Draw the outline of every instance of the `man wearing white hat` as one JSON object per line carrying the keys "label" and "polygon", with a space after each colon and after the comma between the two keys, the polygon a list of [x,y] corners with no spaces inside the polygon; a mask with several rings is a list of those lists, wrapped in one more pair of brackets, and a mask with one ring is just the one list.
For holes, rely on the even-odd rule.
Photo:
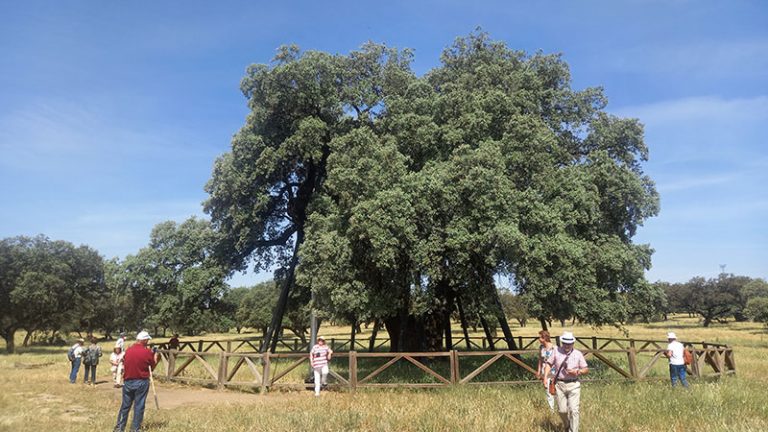
{"label": "man wearing white hat", "polygon": [[132,404],[134,408],[134,412],[132,425],[130,431],[139,431],[143,420],[145,404],[149,389],[150,369],[155,367],[159,359],[159,354],[153,352],[147,347],[151,337],[146,331],[142,331],[136,336],[137,342],[127,349],[123,360],[124,366],[124,380],[121,406],[118,416],[115,431],[124,432]]}
{"label": "man wearing white hat", "polygon": [[548,368],[544,372],[548,375],[550,367],[555,377],[556,398],[560,417],[569,432],[578,432],[579,425],[580,389],[579,377],[589,372],[587,363],[582,352],[574,348],[575,338],[572,332],[565,331],[560,338],[561,345],[547,361]]}
{"label": "man wearing white hat", "polygon": [[674,388],[678,379],[683,387],[687,388],[688,384],[686,378],[686,370],[684,352],[685,348],[683,344],[678,341],[675,333],[670,331],[667,335],[669,344],[664,354],[669,360],[669,367],[671,383]]}

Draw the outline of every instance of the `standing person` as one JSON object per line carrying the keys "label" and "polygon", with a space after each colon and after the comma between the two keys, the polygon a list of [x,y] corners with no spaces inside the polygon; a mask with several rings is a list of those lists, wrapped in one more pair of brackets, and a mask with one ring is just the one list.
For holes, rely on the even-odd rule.
{"label": "standing person", "polygon": [[69,349],[68,354],[68,359],[71,364],[71,370],[69,378],[71,384],[76,384],[76,378],[78,374],[82,359],[84,338],[79,338],[73,346]]}
{"label": "standing person", "polygon": [[[95,337],[91,337],[89,347],[83,352],[83,364],[85,365],[84,378],[84,383],[92,386],[95,385],[96,375],[96,369],[99,362],[99,359],[102,355],[101,347],[98,345]],[[89,379],[89,373],[90,375],[90,382]]]}
{"label": "standing person", "polygon": [[547,373],[552,369],[556,385],[556,397],[559,414],[568,432],[578,432],[579,425],[580,387],[579,377],[588,373],[588,367],[582,352],[574,348],[575,338],[572,332],[565,331],[560,339],[561,347],[555,349],[554,353],[547,361]]}
{"label": "standing person", "polygon": [[675,333],[670,331],[667,335],[669,344],[664,354],[669,360],[669,367],[671,383],[673,387],[676,385],[676,381],[679,380],[681,384],[685,389],[689,386],[686,377],[686,370],[684,354],[685,346],[678,341]]}
{"label": "standing person", "polygon": [[310,352],[310,359],[314,374],[314,382],[315,396],[320,396],[321,386],[325,387],[329,369],[328,364],[331,359],[333,352],[325,343],[325,339],[321,336],[318,336],[316,343],[312,348]]}
{"label": "standing person", "polygon": [[544,382],[546,393],[546,400],[551,412],[554,412],[555,396],[549,392],[549,385],[553,377],[547,368],[546,363],[549,359],[554,354],[555,348],[551,341],[551,337],[548,331],[542,329],[539,333],[540,350],[536,376]]}
{"label": "standing person", "polygon": [[120,331],[118,339],[116,341],[115,346],[120,348],[123,353],[126,349],[124,345],[125,345],[125,333]]}
{"label": "standing person", "polygon": [[179,346],[180,346],[179,335],[178,333],[174,333],[172,338],[170,339],[168,343],[168,347],[169,349],[178,350]]}
{"label": "standing person", "polygon": [[118,388],[122,386],[123,372],[123,360],[124,354],[119,346],[114,346],[113,352],[110,356],[111,369],[113,376],[114,387]]}
{"label": "standing person", "polygon": [[139,431],[143,420],[145,404],[150,385],[150,369],[156,365],[159,359],[159,353],[154,353],[147,347],[151,337],[146,331],[142,331],[136,337],[137,341],[125,351],[123,360],[124,368],[124,382],[122,394],[122,402],[117,419],[115,431],[124,432],[132,404],[134,408],[134,412],[132,425],[130,431]]}

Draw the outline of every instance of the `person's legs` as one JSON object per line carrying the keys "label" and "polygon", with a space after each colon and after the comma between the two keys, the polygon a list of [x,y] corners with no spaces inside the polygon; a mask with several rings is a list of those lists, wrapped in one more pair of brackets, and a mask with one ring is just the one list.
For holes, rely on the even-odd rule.
{"label": "person's legs", "polygon": [[556,385],[556,396],[555,394],[558,409],[558,413],[566,429],[569,427],[568,405],[567,403],[566,390],[563,382],[557,382]]}
{"label": "person's legs", "polygon": [[76,378],[79,371],[81,360],[80,358],[76,358],[72,363],[72,366],[70,374],[70,383],[74,383],[76,382]]}
{"label": "person's legs", "polygon": [[546,400],[551,412],[554,412],[555,404],[555,395],[550,394],[549,389],[550,381],[554,378],[550,377],[545,380],[547,385],[546,385],[545,389],[546,395]]}
{"label": "person's legs", "polygon": [[669,367],[670,376],[672,388],[676,385],[677,378],[678,380],[677,371],[675,365],[670,364]]}
{"label": "person's legs", "polygon": [[83,381],[86,385],[88,382],[88,381],[90,369],[91,366],[89,364],[85,364],[84,367],[84,374]]}
{"label": "person's legs", "polygon": [[680,365],[676,367],[678,368],[677,372],[677,375],[678,379],[683,387],[686,388],[688,387],[688,383],[686,377],[687,372],[686,371],[686,366],[684,365]]}
{"label": "person's legs", "polygon": [[327,383],[327,377],[329,373],[329,369],[328,365],[325,365],[321,370],[321,382],[322,386],[325,386]]}
{"label": "person's legs", "polygon": [[578,432],[579,426],[580,410],[580,383],[578,382],[567,384],[568,389],[567,396],[569,420],[569,426],[570,424],[569,432]]}
{"label": "person's legs", "polygon": [[117,419],[117,423],[115,427],[115,431],[123,432],[127,423],[127,420],[130,410],[135,398],[135,386],[132,384],[136,381],[127,381],[122,391],[122,402]]}
{"label": "person's legs", "polygon": [[315,395],[318,396],[320,395],[321,383],[322,378],[321,377],[321,369],[317,368],[313,368],[314,378],[314,385]]}
{"label": "person's legs", "polygon": [[136,388],[136,392],[134,408],[134,412],[131,430],[131,432],[137,432],[140,430],[143,420],[146,400],[150,385],[148,380],[133,380],[137,383]]}

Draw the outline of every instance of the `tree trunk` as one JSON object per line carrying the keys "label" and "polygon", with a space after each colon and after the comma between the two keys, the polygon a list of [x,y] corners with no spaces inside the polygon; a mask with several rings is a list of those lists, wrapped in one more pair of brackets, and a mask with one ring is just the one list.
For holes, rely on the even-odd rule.
{"label": "tree trunk", "polygon": [[462,305],[461,298],[457,296],[457,301],[456,301],[460,317],[461,325],[466,344],[467,350],[471,350],[471,343],[468,332],[467,327],[466,317]]}
{"label": "tree trunk", "polygon": [[282,289],[273,313],[272,320],[260,352],[264,352],[268,347],[273,354],[276,350],[278,337],[277,336],[278,329],[281,329],[283,317],[285,312],[290,291],[295,282],[295,270],[298,263],[298,253],[301,245],[304,239],[304,233],[303,229],[298,229],[292,258],[289,265],[288,272],[283,282]]}
{"label": "tree trunk", "polygon": [[11,354],[15,353],[15,344],[14,339],[16,328],[10,327],[3,330],[3,337],[6,343],[6,353]]}
{"label": "tree trunk", "polygon": [[479,314],[479,319],[489,345],[489,346],[491,350],[495,350],[495,344],[487,322],[483,316]]}
{"label": "tree trunk", "polygon": [[32,335],[34,331],[34,329],[30,330],[28,329],[24,339],[23,342],[23,347],[28,347],[32,338]]}
{"label": "tree trunk", "polygon": [[546,319],[543,317],[539,317],[539,321],[541,325],[541,329],[545,331],[548,331],[548,327]]}
{"label": "tree trunk", "polygon": [[348,350],[353,351],[355,350],[355,343],[357,330],[358,322],[355,320],[352,325],[351,328],[350,346]]}
{"label": "tree trunk", "polygon": [[498,293],[498,291],[494,286],[494,293],[495,301],[497,309],[497,316],[509,350],[516,350],[517,346],[506,318]]}
{"label": "tree trunk", "polygon": [[704,319],[703,323],[703,327],[709,327],[712,321],[712,318],[710,317],[705,316]]}
{"label": "tree trunk", "polygon": [[377,318],[374,322],[374,326],[372,332],[372,333],[369,344],[369,352],[373,352],[376,346],[376,339],[377,335],[380,325],[381,321]]}

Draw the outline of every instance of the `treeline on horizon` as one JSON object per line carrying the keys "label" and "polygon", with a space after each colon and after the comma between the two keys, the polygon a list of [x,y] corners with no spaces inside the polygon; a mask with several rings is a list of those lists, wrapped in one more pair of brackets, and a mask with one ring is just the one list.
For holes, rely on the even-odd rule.
{"label": "treeline on horizon", "polygon": [[[165,221],[154,228],[149,246],[123,260],[106,260],[92,247],[48,239],[44,236],[4,238],[0,242],[0,298],[2,306],[2,329],[8,352],[13,352],[13,334],[18,330],[26,331],[24,345],[62,343],[66,334],[102,332],[110,339],[117,331],[149,329],[160,335],[175,332],[190,336],[207,332],[250,331],[263,335],[270,323],[280,287],[273,279],[248,287],[229,287],[225,282],[227,272],[207,261],[206,238],[211,239],[209,222],[192,218],[181,224]],[[662,294],[651,304],[643,304],[629,311],[627,323],[666,320],[669,314],[685,313],[698,318],[704,327],[729,320],[744,321],[751,320],[768,325],[768,283],[763,279],[722,273],[716,278],[693,277],[686,283],[654,282]],[[525,297],[501,288],[499,294],[505,315],[525,328],[535,316],[536,307]],[[303,341],[309,336],[309,305],[291,301],[284,328]],[[336,319],[333,324],[349,325],[354,332],[375,323],[369,319],[340,321]],[[491,322],[492,312],[470,318],[466,321],[476,332],[482,321]],[[563,317],[556,320],[563,324],[573,317]],[[453,315],[453,322],[459,321],[458,313]]]}

